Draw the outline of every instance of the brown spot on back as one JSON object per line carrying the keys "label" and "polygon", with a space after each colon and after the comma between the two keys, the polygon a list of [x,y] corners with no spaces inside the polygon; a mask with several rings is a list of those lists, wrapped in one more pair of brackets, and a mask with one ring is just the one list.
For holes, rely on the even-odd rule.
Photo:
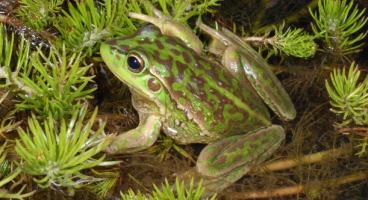
{"label": "brown spot on back", "polygon": [[167,43],[173,46],[177,46],[176,45],[180,44],[180,40],[176,38],[172,37],[167,37],[166,40]]}
{"label": "brown spot on back", "polygon": [[160,49],[164,49],[164,46],[160,40],[157,40],[155,41],[158,48]]}
{"label": "brown spot on back", "polygon": [[179,74],[181,74],[185,71],[186,67],[187,66],[183,63],[177,60],[176,59],[175,63],[178,70]]}
{"label": "brown spot on back", "polygon": [[173,54],[178,55],[180,54],[180,51],[174,48],[171,48],[170,50]]}
{"label": "brown spot on back", "polygon": [[187,63],[191,63],[192,61],[191,57],[190,56],[187,51],[182,51],[182,55],[184,59],[185,62]]}
{"label": "brown spot on back", "polygon": [[122,53],[126,53],[130,48],[130,46],[126,45],[115,45],[117,46],[113,46],[112,48]]}

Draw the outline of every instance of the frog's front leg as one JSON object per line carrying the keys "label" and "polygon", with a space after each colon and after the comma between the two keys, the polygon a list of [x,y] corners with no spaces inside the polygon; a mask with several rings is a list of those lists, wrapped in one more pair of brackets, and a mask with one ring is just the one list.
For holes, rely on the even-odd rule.
{"label": "frog's front leg", "polygon": [[129,13],[129,17],[141,20],[153,24],[160,29],[161,33],[165,35],[176,37],[183,41],[188,47],[192,49],[199,54],[200,54],[203,48],[203,44],[200,40],[191,29],[190,27],[173,19],[173,18],[169,16],[165,16],[162,12],[158,10],[148,1],[146,1],[151,7],[154,12],[155,16],[156,17],[146,15],[139,13],[132,13],[134,12]]}
{"label": "frog's front leg", "polygon": [[140,122],[137,128],[126,132],[116,136],[111,144],[107,147],[106,152],[111,154],[120,153],[131,153],[139,151],[147,148],[151,146],[157,139],[160,132],[161,126],[160,116],[153,114],[145,115],[147,114],[140,114]]}
{"label": "frog's front leg", "polygon": [[196,169],[198,175],[203,179],[206,190],[214,192],[224,189],[239,179],[249,171],[253,167],[259,164],[268,158],[278,147],[285,137],[283,127],[276,125],[272,125],[251,132],[244,135],[237,135],[228,137],[211,144],[210,144],[203,149],[198,158]]}

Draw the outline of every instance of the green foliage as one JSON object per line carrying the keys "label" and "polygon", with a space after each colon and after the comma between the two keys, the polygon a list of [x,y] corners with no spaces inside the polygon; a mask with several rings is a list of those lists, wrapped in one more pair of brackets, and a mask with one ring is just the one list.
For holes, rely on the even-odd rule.
{"label": "green foliage", "polygon": [[[1,84],[0,87],[8,87],[13,84],[19,87],[24,87],[16,79],[17,74],[21,68],[23,68],[28,65],[29,60],[30,44],[22,38],[19,42],[17,47],[14,47],[15,39],[14,34],[11,34],[10,38],[9,38],[3,25],[0,23],[0,78],[5,78],[6,80],[5,84]],[[11,70],[15,68],[15,73]],[[15,48],[19,51],[14,52]]]}
{"label": "green foliage", "polygon": [[99,47],[97,44],[102,41],[112,37],[115,35],[120,35],[130,33],[136,29],[127,16],[127,0],[121,0],[117,1],[111,0],[103,0],[103,4],[96,5],[95,0],[87,0],[83,1],[77,1],[75,4],[70,2],[68,4],[68,10],[63,10],[61,15],[58,19],[58,23],[55,25],[61,35],[60,42],[65,42],[67,47],[76,52],[86,50],[89,55],[97,51]]}
{"label": "green foliage", "polygon": [[110,137],[107,137],[104,133],[104,124],[100,125],[96,132],[92,129],[97,113],[97,108],[93,113],[88,122],[84,124],[84,119],[87,112],[86,105],[79,110],[74,111],[71,119],[67,121],[63,119],[56,122],[51,113],[44,122],[43,127],[34,115],[28,120],[28,130],[24,131],[21,127],[18,131],[20,138],[16,140],[15,150],[22,160],[20,165],[23,171],[28,174],[34,176],[34,181],[41,187],[66,187],[70,189],[78,188],[87,184],[101,180],[83,174],[81,170],[89,169],[98,165],[103,165],[104,155],[101,155],[98,159],[94,158],[98,154],[107,146],[110,141]]}
{"label": "green foliage", "polygon": [[176,180],[175,184],[175,188],[172,188],[166,179],[165,182],[162,186],[161,189],[154,185],[154,191],[149,195],[145,195],[140,192],[136,193],[134,191],[130,190],[125,194],[121,193],[121,199],[124,200],[202,200],[200,199],[214,200],[216,199],[216,195],[213,196],[209,198],[205,198],[203,197],[204,191],[204,189],[202,185],[202,180],[195,188],[193,180],[190,183],[188,189],[186,186],[184,182],[180,182],[177,178]]}
{"label": "green foliage", "polygon": [[275,54],[282,52],[287,55],[302,58],[308,58],[313,57],[316,51],[316,45],[313,40],[314,40],[314,36],[312,36],[307,33],[302,29],[298,28],[292,29],[294,28],[288,28],[284,31],[284,26],[274,29],[274,37],[267,39],[267,43],[273,47]]}
{"label": "green foliage", "polygon": [[[347,74],[345,70],[335,69],[331,75],[330,82],[326,80],[326,87],[328,94],[330,97],[330,104],[334,107],[330,110],[338,115],[342,117],[343,121],[339,126],[344,127],[354,125],[367,126],[368,124],[368,75],[364,80],[360,81],[360,72],[357,67],[354,63],[352,63]],[[363,155],[367,152],[368,146],[368,136],[358,137],[358,143],[356,146],[359,150],[356,155]]]}
{"label": "green foliage", "polygon": [[155,145],[148,149],[148,151],[154,154],[156,154],[160,161],[162,161],[166,159],[169,153],[169,151],[173,149],[178,153],[186,158],[190,159],[194,164],[195,162],[195,161],[190,154],[185,151],[185,150],[175,143],[175,141],[171,138],[165,135],[160,135]]}
{"label": "green foliage", "polygon": [[359,150],[356,154],[356,155],[361,156],[366,155],[368,148],[368,137],[366,136],[358,139],[358,145],[357,143],[356,148]]}
{"label": "green foliage", "polygon": [[201,17],[202,15],[206,13],[210,13],[214,11],[212,7],[220,5],[217,3],[221,0],[153,0],[155,1],[151,1],[155,4],[159,4],[160,7],[163,13],[166,15],[172,16],[175,20],[185,23],[191,18],[195,16]]}
{"label": "green foliage", "polygon": [[[101,4],[97,3],[92,0],[87,0],[83,1],[78,1],[74,4],[72,3],[68,3],[68,10],[62,10],[62,15],[58,17],[58,21],[55,25],[61,35],[59,39],[60,43],[62,41],[66,43],[67,47],[75,51],[87,51],[88,55],[91,55],[98,50],[98,45],[100,42],[118,35],[124,35],[129,34],[136,30],[135,25],[126,13],[132,12],[136,12],[140,13],[144,10],[152,15],[152,9],[150,1],[126,0],[117,1],[109,0],[103,0]],[[190,18],[194,16],[201,15],[207,12],[211,12],[210,7],[217,5],[218,0],[194,0],[186,1],[182,0],[178,1],[170,0],[157,0],[151,2],[156,5],[159,4],[165,14],[173,16],[178,21],[185,22]]]}
{"label": "green foliage", "polygon": [[[6,31],[3,25],[1,23],[0,25],[0,67],[4,66],[8,66],[12,63],[12,59],[14,42],[14,35],[12,34],[10,38],[7,36]],[[5,73],[4,71],[3,73]]]}
{"label": "green foliage", "polygon": [[34,192],[31,192],[22,194],[26,186],[25,184],[17,193],[12,193],[2,187],[4,186],[16,178],[21,172],[20,168],[18,168],[12,171],[13,172],[8,172],[4,173],[3,168],[7,168],[4,170],[9,171],[9,167],[5,167],[6,163],[8,163],[6,160],[6,156],[7,154],[5,149],[7,145],[6,141],[0,148],[0,162],[1,166],[0,181],[0,198],[11,199],[23,199],[28,197],[34,194]]}
{"label": "green foliage", "polygon": [[314,12],[310,9],[310,13],[313,18],[315,23],[312,26],[313,31],[319,38],[323,40],[324,44],[324,49],[328,52],[333,54],[344,55],[355,53],[361,50],[362,46],[364,45],[363,40],[367,34],[367,32],[361,33],[361,29],[366,25],[368,18],[364,16],[365,12],[365,9],[360,11],[357,6],[353,7],[355,1],[351,0],[348,4],[346,0],[319,0],[318,5],[318,11]]}
{"label": "green foliage", "polygon": [[368,124],[368,76],[361,82],[359,82],[360,72],[354,62],[350,67],[347,73],[346,73],[345,69],[335,69],[331,75],[330,82],[326,80],[326,88],[329,95],[331,99],[330,102],[333,108],[331,110],[338,115],[342,116],[343,120],[343,124],[348,124],[352,122],[358,125]]}
{"label": "green foliage", "polygon": [[117,172],[99,172],[93,171],[94,176],[97,177],[101,177],[101,181],[95,182],[95,183],[88,186],[88,189],[94,193],[100,198],[98,199],[102,199],[106,198],[109,192],[110,191],[111,191],[113,187],[115,187],[119,179],[119,175],[121,175]]}
{"label": "green foliage", "polygon": [[189,19],[195,16],[199,18],[204,14],[214,12],[212,7],[220,5],[217,3],[222,0],[154,0],[150,1],[146,0],[139,1],[135,0],[129,0],[128,7],[128,11],[133,12],[140,13],[147,12],[148,16],[149,15],[154,17],[153,8],[157,8],[162,11],[164,15],[171,16],[175,20],[183,23],[187,23]]}
{"label": "green foliage", "polygon": [[19,1],[20,5],[16,11],[16,14],[23,19],[23,20],[28,26],[33,28],[37,30],[39,30],[43,29],[53,23],[53,22],[56,18],[58,12],[60,12],[62,3],[65,1],[63,0],[21,0]]}
{"label": "green foliage", "polygon": [[[51,113],[55,119],[60,119],[66,117],[70,117],[72,112],[79,109],[81,107],[80,102],[86,100],[95,89],[95,88],[87,89],[87,85],[93,77],[85,75],[90,67],[91,66],[81,66],[81,54],[77,55],[78,54],[67,55],[65,48],[60,53],[56,49],[52,48],[47,56],[39,50],[33,54],[30,64],[30,70],[22,71],[19,80],[28,90],[27,92],[19,94],[19,95],[23,101],[15,106],[20,110],[31,110],[41,116],[47,117]],[[29,72],[33,70],[33,74]]]}

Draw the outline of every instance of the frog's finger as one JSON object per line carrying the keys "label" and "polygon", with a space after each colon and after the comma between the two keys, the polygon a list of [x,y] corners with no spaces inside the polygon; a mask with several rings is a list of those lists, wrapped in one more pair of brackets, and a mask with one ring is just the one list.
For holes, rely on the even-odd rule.
{"label": "frog's finger", "polygon": [[205,24],[201,21],[197,21],[197,26],[204,32],[211,36],[214,41],[215,39],[217,43],[223,43],[223,45],[228,46],[232,43],[231,42],[227,37],[217,30],[211,28]]}
{"label": "frog's finger", "polygon": [[[234,171],[241,172],[236,176],[239,178],[248,172],[251,167],[261,163],[273,153],[278,147],[285,137],[283,128],[281,126],[271,125],[271,126],[254,131],[246,135],[239,135],[228,137],[206,146],[199,155],[197,162],[197,168],[198,172],[205,176],[214,177],[232,177],[231,173]],[[229,182],[233,182],[237,180],[229,180]]]}
{"label": "frog's finger", "polygon": [[218,56],[221,57],[226,49],[226,45],[223,44],[223,42],[215,38],[212,38],[212,39],[209,44],[208,47],[208,51],[213,54]]}
{"label": "frog's finger", "polygon": [[190,28],[186,25],[182,23],[178,22],[171,18],[166,16],[161,15],[160,17],[154,17],[138,13],[131,12],[130,14],[129,12],[129,17],[142,20],[143,21],[148,22],[154,25],[159,28],[162,33],[162,34],[179,38],[181,40],[190,48],[194,50],[196,53],[200,54],[202,50],[203,46],[202,42],[199,39]]}

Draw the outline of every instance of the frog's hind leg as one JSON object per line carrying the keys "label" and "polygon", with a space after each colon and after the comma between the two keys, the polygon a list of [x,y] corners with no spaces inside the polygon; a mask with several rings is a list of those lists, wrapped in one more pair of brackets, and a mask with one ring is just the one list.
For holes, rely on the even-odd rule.
{"label": "frog's hind leg", "polygon": [[244,135],[238,135],[229,137],[208,145],[201,152],[197,161],[197,172],[204,181],[204,185],[207,191],[212,192],[220,191],[239,179],[249,171],[252,167],[261,163],[269,157],[278,147],[285,137],[283,128],[281,126],[271,125],[272,126],[265,127]]}
{"label": "frog's hind leg", "polygon": [[278,79],[273,73],[268,63],[248,44],[239,37],[230,31],[224,28],[220,30],[215,30],[200,22],[198,22],[198,27],[203,31],[211,36],[213,40],[210,50],[214,54],[222,53],[222,66],[229,70],[232,75],[242,82],[245,81],[249,83],[268,106],[280,117],[285,120],[291,120],[295,118],[296,112],[295,108],[289,96]]}

